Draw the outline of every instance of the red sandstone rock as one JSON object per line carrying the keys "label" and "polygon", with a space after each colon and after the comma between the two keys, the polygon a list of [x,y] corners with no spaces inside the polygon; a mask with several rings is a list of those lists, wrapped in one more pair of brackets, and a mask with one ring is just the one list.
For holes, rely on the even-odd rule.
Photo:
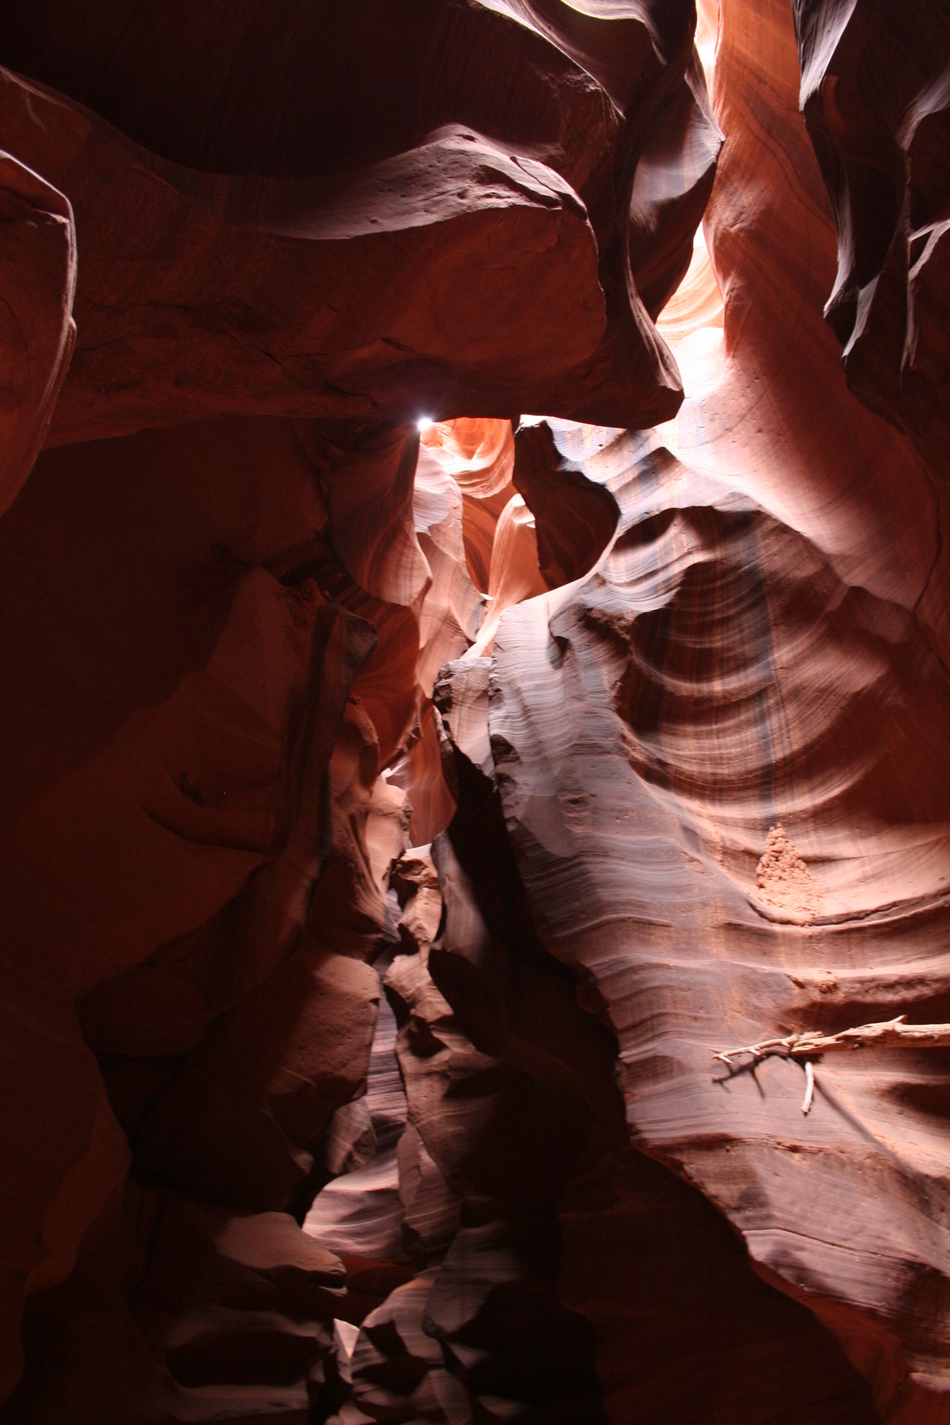
{"label": "red sandstone rock", "polygon": [[[492,671],[491,749],[541,938],[561,956],[590,970],[589,1002],[607,1011],[622,1043],[629,1122],[639,1142],[685,1173],[734,1221],[765,1279],[808,1302],[872,1384],[878,1409],[891,1420],[944,1419],[937,1278],[946,1252],[929,1253],[944,1140],[931,1104],[943,1079],[933,1059],[891,1068],[871,1060],[817,1067],[826,1121],[803,1119],[790,1065],[760,1072],[761,1093],[745,1078],[716,1087],[710,1054],[730,1012],[762,1022],[863,1022],[870,1003],[931,1019],[943,985],[918,915],[939,925],[946,888],[943,725],[945,628],[939,606],[945,577],[927,488],[914,455],[833,388],[837,426],[821,447],[813,421],[787,436],[808,408],[805,363],[830,373],[834,357],[816,322],[821,281],[800,254],[805,233],[818,269],[827,270],[829,229],[793,107],[783,96],[768,128],[758,128],[754,94],[792,76],[789,23],[766,5],[727,10],[719,64],[727,142],[722,191],[713,211],[714,254],[727,284],[726,337],[732,360],[718,389],[684,411],[670,436],[704,468],[688,471],[650,441],[563,429],[561,454],[611,486],[631,523],[588,590],[537,600],[502,617]],[[752,1282],[730,1279],[735,1309],[817,1373],[796,1369],[794,1385],[812,1416],[869,1420],[872,1405],[826,1337],[798,1313],[764,1314]],[[616,1332],[607,1408],[627,1422],[647,1389],[644,1366],[623,1381],[630,1349]],[[770,1411],[765,1385],[714,1399],[724,1421]],[[753,292],[770,275],[790,293],[783,320],[754,306]],[[497,1037],[499,1018],[457,977],[457,1004]],[[784,227],[742,195],[754,168],[762,191],[782,194]],[[797,193],[771,156],[780,121],[783,144],[796,155]],[[889,527],[908,555],[896,564],[884,528]],[[904,502],[894,527],[896,469]],[[896,1175],[882,1197],[881,1174]]]}
{"label": "red sandstone rock", "polygon": [[[593,1017],[578,1008],[570,981],[521,930],[505,943],[518,919],[503,836],[479,802],[481,778],[459,766],[460,807],[449,834],[471,869],[464,872],[447,837],[436,845],[441,887],[448,897],[444,942],[395,961],[386,984],[402,1021],[400,1052],[414,1119],[400,1149],[401,1180],[418,1252],[432,1254],[454,1233],[454,1241],[439,1269],[418,1280],[419,1294],[399,1292],[366,1322],[351,1369],[355,1402],[339,1419],[413,1419],[447,1364],[460,1403],[432,1406],[435,1418],[451,1420],[468,1398],[477,1418],[498,1419],[518,1409],[530,1420],[602,1420],[596,1391],[583,1378],[584,1347],[577,1317],[554,1305],[543,1282],[558,1256],[543,1224],[545,1206],[572,1175],[569,1141],[578,1098],[585,1098],[599,1126],[587,1171],[571,1181],[560,1217],[566,1251],[559,1273],[560,1302],[584,1312],[599,1328],[599,1370],[611,1419],[653,1419],[661,1408],[673,1418],[765,1419],[777,1402],[827,1420],[871,1421],[869,1396],[833,1341],[805,1310],[772,1294],[754,1277],[742,1249],[701,1198],[634,1154],[600,1156],[619,1131],[608,1038]],[[546,1117],[537,1079],[567,1096],[553,1118]],[[464,704],[464,660],[453,670],[454,708]],[[631,1293],[630,1272],[651,1271],[648,1291]],[[506,1064],[525,1074],[513,1100]],[[453,998],[451,1006],[431,981],[427,961]],[[761,1379],[747,1368],[750,1355],[768,1364]],[[496,1055],[474,1054],[466,1030]],[[425,1341],[434,1335],[444,1343],[440,1359]],[[518,1100],[531,1102],[531,1119],[521,1118]],[[721,1368],[732,1351],[745,1367]],[[694,1368],[681,1370],[685,1341]],[[670,1241],[694,1243],[682,1256]],[[676,1340],[676,1365],[667,1353]]]}
{"label": "red sandstone rock", "polygon": [[0,980],[0,1051],[5,1088],[0,1130],[3,1176],[0,1248],[0,1386],[5,1399],[16,1385],[23,1363],[18,1324],[26,1296],[61,1282],[72,1270],[83,1239],[120,1189],[129,1165],[128,1146],[114,1118],[92,1053],[83,1042],[74,1008],[67,997],[24,968],[16,969],[6,957]]}
{"label": "red sandstone rock", "polygon": [[482,500],[497,494],[511,479],[514,463],[514,439],[509,421],[462,418],[453,421],[435,423],[421,431],[420,442],[456,482],[464,495]]}
{"label": "red sandstone rock", "polygon": [[[720,135],[709,115],[690,6],[504,0],[288,7],[241,0],[224,27],[208,7],[106,4],[81,20],[56,0],[0,19],[1,86],[5,145],[39,173],[41,227],[6,234],[43,280],[29,397],[18,398],[9,468],[21,482],[68,355],[69,203],[78,231],[77,348],[45,453],[0,527],[0,649],[17,695],[1,713],[10,1069],[27,1083],[0,1120],[5,1162],[4,1389],[14,1384],[22,1294],[79,1269],[27,1308],[27,1375],[3,1416],[14,1425],[137,1419],[429,1421],[769,1421],[917,1425],[946,1418],[943,1066],[941,1058],[845,1056],[817,1065],[815,1106],[801,1115],[801,1068],[778,1060],[715,1085],[711,1050],[803,1026],[831,1030],[895,1012],[940,1019],[946,874],[947,574],[940,501],[907,441],[849,398],[820,309],[833,277],[835,234],[800,118],[792,20],[777,0],[724,0],[714,97],[726,144],[702,247],[692,235],[711,190]],[[825,11],[803,2],[805,61],[825,77],[821,112],[847,156],[856,246],[881,237],[867,115],[909,87],[919,108],[922,45],[912,32],[889,81],[881,44],[896,22],[851,7],[833,62],[815,40]],[[937,206],[907,285],[916,336],[900,398],[928,462],[939,464],[942,337],[940,95],[910,146],[912,190]],[[889,263],[857,265],[840,290],[875,289],[848,378],[878,408],[895,386]],[[369,962],[385,948],[410,1124],[390,1114],[388,1158],[373,1157],[379,981]],[[389,1258],[338,1263],[308,1233],[377,1236]],[[687,378],[681,414],[675,364],[652,322],[688,268],[686,283],[660,320]],[[134,1149],[122,1221],[109,1217],[129,1159],[102,1086]],[[301,1235],[298,1219],[329,1172],[340,1212],[315,1207]],[[519,410],[550,417],[511,436]],[[141,1174],[189,1193],[139,1188]],[[620,430],[665,418],[659,435]]]}
{"label": "red sandstone rock", "polygon": [[417,953],[426,945],[431,945],[439,928],[442,910],[442,900],[438,885],[438,878],[427,847],[412,848],[404,853],[394,869],[392,881],[403,908],[399,923],[400,940],[409,953]]}
{"label": "red sandstone rock", "polygon": [[801,103],[834,210],[838,234],[838,272],[825,312],[844,349],[843,362],[850,388],[871,408],[908,433],[932,470],[946,479],[946,450],[950,421],[946,326],[950,300],[950,256],[946,214],[950,193],[947,146],[950,135],[950,20],[942,4],[854,4],[844,8],[814,0],[798,0],[795,10],[802,70]]}
{"label": "red sandstone rock", "polygon": [[[143,426],[231,413],[324,416],[414,415],[422,386],[431,405],[457,414],[483,403],[508,408],[594,352],[604,327],[603,295],[597,283],[595,242],[582,202],[554,171],[526,154],[514,158],[494,143],[458,126],[440,130],[410,152],[348,177],[297,180],[201,175],[161,161],[82,109],[6,74],[0,93],[10,146],[70,192],[85,256],[75,315],[82,334],[53,438],[59,443],[125,433]],[[504,230],[497,271],[478,257],[499,223]],[[116,217],[105,232],[94,216],[105,207]],[[570,281],[571,313],[556,299]],[[486,330],[482,316],[490,308],[496,317]],[[502,349],[507,371],[497,372]]]}
{"label": "red sandstone rock", "polygon": [[380,939],[391,926],[386,901],[390,870],[408,844],[409,803],[399,789],[378,778],[377,748],[373,727],[358,701],[352,699],[329,767],[329,791],[332,826],[332,849],[309,904],[308,926],[318,942],[361,958],[371,958],[379,948]]}
{"label": "red sandstone rock", "polygon": [[[7,1178],[9,1229],[14,1239],[31,1214],[42,1237],[28,1249],[20,1242],[3,1310],[13,1311],[31,1273],[37,1286],[65,1274],[78,1244],[127,1168],[128,1151],[106,1106],[105,1091],[56,978],[81,994],[86,1034],[103,1057],[114,1105],[127,1127],[139,1121],[211,1019],[245,996],[287,950],[296,904],[317,872],[321,852],[313,812],[349,681],[368,647],[366,627],[324,604],[312,587],[287,591],[254,563],[282,559],[327,519],[288,432],[250,422],[237,441],[225,426],[110,445],[111,470],[95,445],[48,460],[5,520],[5,648],[34,702],[5,701],[6,737],[21,753],[5,770],[6,876],[17,891],[5,899],[6,956],[21,963],[10,991],[32,962],[33,1031],[42,1065],[23,1071],[30,1093],[10,1096],[3,1116],[4,1161],[18,1166]],[[257,800],[264,856],[241,848]],[[230,899],[264,858],[272,863],[243,901]],[[137,913],[117,929],[117,886]],[[260,499],[264,447],[271,457],[269,496]],[[78,716],[62,719],[64,677]],[[46,599],[39,595],[56,567],[63,584]],[[229,904],[207,920],[207,895]],[[305,691],[312,702],[303,718],[298,703]],[[155,858],[156,837],[166,853],[161,868]],[[140,961],[145,960],[115,977],[121,961]],[[96,580],[114,596],[101,603]],[[78,936],[83,955],[67,951]]]}
{"label": "red sandstone rock", "polygon": [[[692,231],[709,191],[718,141],[699,68],[691,63],[694,17],[690,5],[646,12],[637,7],[590,7],[581,19],[570,7],[472,3],[384,6],[373,0],[301,16],[246,0],[223,35],[211,19],[185,11],[170,24],[168,13],[147,7],[127,16],[120,0],[101,11],[94,29],[79,28],[57,0],[27,18],[13,17],[0,28],[0,44],[8,63],[84,103],[157,155],[195,170],[248,175],[307,174],[314,182],[377,164],[407,174],[406,158],[429,132],[460,123],[516,152],[522,175],[541,160],[580,196],[596,231],[598,276],[606,299],[607,330],[592,365],[570,351],[582,343],[581,327],[565,325],[559,375],[535,369],[533,398],[498,406],[499,387],[467,384],[468,401],[456,406],[451,384],[433,368],[416,366],[414,384],[456,407],[416,414],[509,414],[515,407],[643,424],[672,413],[679,401],[675,368],[649,320],[687,268]],[[493,314],[492,349],[505,362],[564,307],[550,262],[530,264],[532,286],[544,272],[553,302],[546,313],[539,288],[531,320],[515,322],[502,340],[497,287],[482,310]],[[460,293],[472,314],[482,299],[469,280],[481,263],[452,292],[448,310],[461,317]],[[361,414],[355,367],[337,373],[353,396],[345,414]],[[465,185],[473,213],[491,200],[472,177]],[[584,304],[575,270],[568,279],[572,303]],[[377,220],[393,201],[376,188]],[[429,155],[413,172],[436,174]],[[479,321],[469,325],[464,345],[470,347]],[[645,282],[646,306],[634,284]],[[517,303],[525,311],[523,276]]]}
{"label": "red sandstone rock", "polygon": [[490,651],[500,618],[508,607],[547,591],[547,584],[540,569],[535,517],[521,495],[514,493],[503,508],[495,527],[488,584],[489,603],[471,650],[472,657],[481,657]]}
{"label": "red sandstone rock", "polygon": [[293,952],[273,975],[231,1015],[219,1020],[183,1064],[171,1084],[135,1131],[136,1162],[146,1173],[178,1189],[241,1211],[290,1210],[306,1200],[307,1181],[313,1163],[310,1151],[336,1108],[356,1095],[365,1079],[378,1001],[377,978],[373,970],[356,959],[327,950],[309,940]]}
{"label": "red sandstone rock", "polygon": [[[705,507],[701,482],[685,483],[674,463],[661,506],[680,483],[686,510],[636,516],[595,581],[558,615],[539,602],[508,614],[496,641],[491,733],[496,772],[543,940],[560,956],[587,967],[608,1003],[621,1046],[628,1119],[638,1141],[683,1170],[741,1227],[753,1256],[794,1288],[886,1313],[920,1370],[937,1368],[937,1324],[905,1312],[914,1281],[941,1270],[942,1251],[929,1255],[930,1226],[910,1202],[898,1213],[900,1177],[926,1173],[931,1131],[923,1121],[896,1161],[881,1144],[870,1167],[870,1140],[893,1133],[889,1079],[871,1061],[818,1069],[827,1105],[821,1120],[801,1118],[801,1069],[778,1067],[759,1077],[717,1085],[711,1058],[729,1012],[771,1028],[834,1013],[836,1023],[866,1021],[865,1003],[908,1003],[901,981],[920,955],[914,926],[921,901],[940,915],[946,886],[936,845],[929,858],[907,822],[912,805],[924,823],[943,824],[942,773],[924,751],[946,694],[944,671],[904,612],[837,589],[796,536],[768,528],[749,508]],[[813,812],[790,832],[811,873],[806,892],[761,868],[770,824],[793,818],[787,790],[810,783]],[[773,727],[781,707],[788,731],[780,752],[742,731],[761,705]],[[904,648],[913,649],[914,695],[898,693]],[[897,1173],[885,1213],[871,1184],[880,1172]],[[818,1235],[811,1219],[819,1191],[836,1206]],[[881,1256],[904,1261],[904,1282],[881,1274]],[[834,1008],[814,972],[835,970]],[[860,706],[861,732],[845,739],[838,718],[854,719]],[[754,543],[762,559],[753,574],[746,555]],[[903,728],[916,716],[923,719],[909,744]],[[825,926],[817,941],[793,926]],[[929,983],[915,1012],[928,1019]],[[555,672],[548,652],[553,634],[559,653]],[[874,696],[883,678],[889,687],[883,705]],[[767,607],[761,642],[752,630]],[[726,552],[734,539],[744,550],[735,560]],[[759,811],[756,787],[771,806]],[[730,610],[721,625],[710,611]]]}
{"label": "red sandstone rock", "polygon": [[430,698],[436,675],[444,663],[465,652],[475,639],[486,611],[485,600],[471,581],[464,548],[462,495],[458,484],[440,465],[429,457],[427,447],[420,448],[414,483],[414,505],[416,532],[432,578],[432,583],[422,604],[420,619],[420,655],[416,668],[416,678],[424,695]]}
{"label": "red sandstone rock", "polygon": [[404,788],[412,806],[411,831],[414,840],[437,835],[451,820],[455,807],[451,786],[444,775],[440,735],[432,704],[426,701],[420,709],[416,731],[407,750],[394,765],[390,777],[391,784]]}
{"label": "red sandstone rock", "polygon": [[[596,1369],[602,1383],[608,1420],[624,1425],[666,1419],[731,1425],[736,1421],[795,1417],[844,1425],[877,1425],[870,1390],[845,1357],[837,1341],[802,1307],[766,1287],[754,1274],[737,1238],[699,1194],[632,1149],[600,1176],[571,1190],[559,1216],[564,1243],[558,1284],[560,1300],[592,1321],[597,1333]],[[634,1261],[638,1286],[630,1290],[631,1266]]]}
{"label": "red sandstone rock", "polygon": [[585,475],[563,466],[546,424],[519,430],[513,479],[514,485],[534,514],[537,533],[539,566],[548,588],[554,588],[585,575],[598,562],[616,530],[619,510],[609,490],[586,479]]}
{"label": "red sandstone rock", "polygon": [[57,396],[69,364],[77,330],[71,316],[76,280],[76,245],[72,210],[66,198],[10,153],[0,153],[0,200],[3,216],[0,256],[0,297],[2,316],[0,339],[3,367],[0,427],[0,514],[18,494],[45,439]]}
{"label": "red sandstone rock", "polygon": [[36,1298],[28,1311],[25,1334],[31,1370],[4,1413],[11,1421],[60,1422],[122,1421],[134,1425],[144,1421],[302,1419],[319,1383],[332,1342],[334,1316],[345,1299],[343,1263],[307,1238],[287,1215],[278,1213],[231,1219],[166,1191],[143,1190],[130,1182],[120,1216],[109,1231],[100,1230],[84,1246],[76,1271],[65,1284]]}
{"label": "red sandstone rock", "polygon": [[[206,670],[187,676],[164,704],[132,714],[104,751],[35,803],[10,830],[4,860],[3,932],[8,944],[76,998],[149,957],[160,946],[202,926],[241,890],[251,873],[281,851],[293,827],[301,790],[302,754],[309,751],[315,703],[300,715],[304,689],[320,684],[326,639],[339,615],[322,620],[323,601],[313,585],[287,591],[261,569],[245,579]],[[346,678],[336,684],[336,721],[341,717]]]}
{"label": "red sandstone rock", "polygon": [[313,559],[317,533],[326,527],[328,515],[313,468],[289,422],[253,419],[210,422],[103,443],[93,442],[41,453],[36,474],[0,523],[0,558],[4,573],[0,595],[0,653],[18,688],[18,697],[0,700],[0,728],[11,757],[3,759],[0,814],[6,827],[44,793],[95,757],[136,710],[165,702],[183,679],[204,669],[223,630],[239,585],[260,565],[278,580]]}

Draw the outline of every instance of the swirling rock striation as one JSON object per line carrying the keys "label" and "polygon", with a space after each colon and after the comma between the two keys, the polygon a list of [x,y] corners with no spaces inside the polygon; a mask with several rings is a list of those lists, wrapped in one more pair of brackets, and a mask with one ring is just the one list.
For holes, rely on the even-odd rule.
{"label": "swirling rock striation", "polygon": [[841,343],[849,386],[868,406],[908,433],[934,473],[946,480],[950,406],[947,331],[950,302],[950,163],[950,19],[940,3],[831,5],[817,0],[797,0],[795,11],[802,71],[801,104],[834,210],[838,235],[838,272],[825,312]]}
{"label": "swirling rock striation", "polygon": [[885,1341],[900,1342],[917,1376],[941,1388],[947,1350],[938,1283],[943,1273],[941,1128],[925,1106],[942,1081],[941,1069],[924,1058],[911,1070],[860,1056],[818,1068],[819,1113],[802,1119],[802,1068],[783,1063],[722,1081],[710,1057],[724,1039],[746,1043],[752,1023],[765,1031],[864,1022],[894,1005],[927,1022],[939,1011],[944,984],[923,926],[937,927],[947,914],[945,752],[935,735],[950,695],[946,672],[907,613],[841,585],[819,553],[737,493],[690,475],[661,449],[637,458],[635,440],[623,435],[597,456],[625,510],[620,534],[594,580],[559,608],[556,595],[509,612],[496,636],[489,725],[495,772],[541,938],[557,956],[586,970],[618,1036],[628,1123],[635,1141],[697,1185],[741,1230],[753,1259],[798,1296],[831,1299],[854,1334],[869,1330],[855,1314],[872,1314]]}
{"label": "swirling rock striation", "polygon": [[[946,1062],[939,1051],[863,1049],[811,1064],[815,1099],[803,1115],[804,1066],[787,1058],[728,1069],[713,1052],[801,1030],[832,1033],[875,1020],[946,1021],[948,616],[942,443],[943,18],[916,6],[891,57],[887,6],[797,6],[813,149],[798,109],[801,78],[792,15],[780,0],[684,4],[653,0],[421,0],[211,5],[42,0],[0,17],[3,189],[0,474],[12,503],[0,526],[0,654],[13,696],[0,702],[0,1051],[10,1092],[1,1111],[0,1354],[4,1422],[448,1422],[814,1421],[818,1425],[941,1425],[948,1417]],[[820,307],[834,280],[837,220],[841,263],[832,315],[847,343],[847,385]]]}

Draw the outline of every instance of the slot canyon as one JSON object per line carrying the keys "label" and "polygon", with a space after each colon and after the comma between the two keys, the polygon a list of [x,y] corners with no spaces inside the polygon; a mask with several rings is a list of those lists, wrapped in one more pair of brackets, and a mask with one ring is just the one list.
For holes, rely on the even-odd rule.
{"label": "slot canyon", "polygon": [[0,1425],[950,1425],[950,522],[950,6],[946,0],[228,0],[10,0],[0,23]]}

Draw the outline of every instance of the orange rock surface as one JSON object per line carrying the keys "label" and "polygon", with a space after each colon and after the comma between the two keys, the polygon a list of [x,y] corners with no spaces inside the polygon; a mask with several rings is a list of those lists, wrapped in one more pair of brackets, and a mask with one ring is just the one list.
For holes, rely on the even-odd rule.
{"label": "orange rock surface", "polygon": [[[0,1424],[5,1425],[484,1425],[518,1418],[527,1425],[950,1425],[949,979],[942,947],[950,914],[950,571],[947,540],[950,28],[935,0],[328,0],[327,4],[36,0],[0,16],[0,789]],[[887,1031],[805,1063],[796,1046],[872,1023]]]}

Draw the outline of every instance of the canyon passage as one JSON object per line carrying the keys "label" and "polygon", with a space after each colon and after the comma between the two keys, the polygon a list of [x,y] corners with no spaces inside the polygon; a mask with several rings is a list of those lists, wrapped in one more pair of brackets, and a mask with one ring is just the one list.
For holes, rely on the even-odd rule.
{"label": "canyon passage", "polygon": [[0,15],[0,1425],[950,1425],[950,118],[950,12],[944,0],[205,0],[30,0]]}

